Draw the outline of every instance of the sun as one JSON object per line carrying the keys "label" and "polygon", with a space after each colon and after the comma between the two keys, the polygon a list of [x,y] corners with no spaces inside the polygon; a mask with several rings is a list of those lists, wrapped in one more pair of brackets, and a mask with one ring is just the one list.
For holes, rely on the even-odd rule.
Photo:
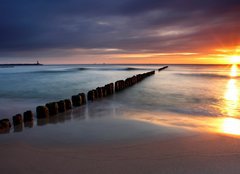
{"label": "sun", "polygon": [[239,119],[231,118],[225,118],[223,121],[221,129],[221,132],[228,134],[236,135],[240,135],[240,121]]}
{"label": "sun", "polygon": [[230,57],[230,62],[233,64],[239,64],[240,62],[240,56],[236,55]]}

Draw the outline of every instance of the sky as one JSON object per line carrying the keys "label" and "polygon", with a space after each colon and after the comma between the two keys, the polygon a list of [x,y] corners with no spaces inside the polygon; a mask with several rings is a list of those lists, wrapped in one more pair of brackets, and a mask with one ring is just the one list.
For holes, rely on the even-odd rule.
{"label": "sky", "polygon": [[176,63],[174,64],[211,63],[225,63],[240,62],[238,59],[240,54],[240,0],[234,0],[7,0],[0,0],[0,63],[29,63],[39,61],[46,64],[69,64],[122,63],[167,64]]}

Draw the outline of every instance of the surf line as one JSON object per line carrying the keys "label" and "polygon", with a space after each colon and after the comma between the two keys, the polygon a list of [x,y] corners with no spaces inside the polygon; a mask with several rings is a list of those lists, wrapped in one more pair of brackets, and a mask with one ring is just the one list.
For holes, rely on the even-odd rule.
{"label": "surf line", "polygon": [[[36,106],[36,117],[40,126],[46,122],[46,119],[53,117],[59,114],[67,111],[87,104],[87,102],[92,102],[114,94],[126,89],[140,82],[146,78],[151,76],[155,74],[155,70],[144,73],[135,75],[124,80],[119,80],[114,83],[110,83],[92,90],[88,91],[87,95],[84,93],[80,93],[76,95],[71,96],[71,99],[66,99],[55,102],[50,102],[43,106]],[[5,118],[0,120],[0,133],[10,133],[11,128],[13,124],[14,132],[21,132],[24,124],[24,127],[32,128],[34,123],[34,113],[30,110],[28,110],[22,114],[18,113],[12,117],[12,124],[9,118]],[[161,71],[169,67],[165,66],[157,70]]]}

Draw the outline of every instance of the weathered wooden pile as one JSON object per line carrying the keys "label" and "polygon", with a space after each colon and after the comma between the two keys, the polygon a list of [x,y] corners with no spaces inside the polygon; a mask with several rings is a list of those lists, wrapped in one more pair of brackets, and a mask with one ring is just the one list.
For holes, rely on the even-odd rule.
{"label": "weathered wooden pile", "polygon": [[168,68],[168,66],[164,66],[164,67],[158,69],[158,71],[161,71],[167,68]]}
{"label": "weathered wooden pile", "polygon": [[[87,94],[87,98],[84,93],[80,93],[71,97],[71,101],[70,99],[61,100],[56,102],[52,102],[48,103],[44,106],[37,106],[36,109],[36,118],[39,119],[45,119],[56,115],[59,113],[63,113],[75,107],[79,107],[87,104],[87,100],[92,102],[99,99],[109,96],[113,95],[113,94],[123,90],[134,85],[138,83],[144,79],[156,73],[154,72],[156,71],[151,71],[146,73],[135,75],[124,80],[120,80],[115,82],[115,84],[113,83],[105,84],[107,85],[100,87],[95,88],[97,89],[90,90]],[[22,114],[17,114],[12,117],[12,124],[11,124],[10,120],[6,118],[1,120],[0,121],[0,133],[7,133],[9,132],[12,125],[13,124],[14,128],[18,127],[22,128],[23,123],[25,127],[31,127],[33,126],[34,114],[30,109]]]}

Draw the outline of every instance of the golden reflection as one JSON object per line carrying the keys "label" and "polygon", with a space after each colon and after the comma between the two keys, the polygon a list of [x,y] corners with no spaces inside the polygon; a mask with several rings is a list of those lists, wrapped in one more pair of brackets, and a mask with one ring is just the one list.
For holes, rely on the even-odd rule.
{"label": "golden reflection", "polygon": [[230,75],[232,77],[236,77],[238,74],[238,68],[236,64],[233,64],[231,68]]}
{"label": "golden reflection", "polygon": [[234,106],[238,101],[238,91],[236,83],[236,80],[235,79],[231,79],[228,81],[227,88],[225,95],[225,99],[231,102],[231,106],[234,102],[235,103]]}
{"label": "golden reflection", "polygon": [[[237,111],[239,104],[239,97],[238,84],[236,79],[230,79],[227,84],[227,86],[224,97],[225,101],[225,106],[224,111],[226,112],[227,116],[231,116],[233,117],[238,115]],[[230,75],[232,77],[236,77],[238,73],[238,70],[237,65],[232,65]]]}
{"label": "golden reflection", "polygon": [[225,120],[224,118],[221,126],[220,129],[221,132],[228,134],[236,135],[240,135],[240,121],[239,119],[231,118],[225,118]]}
{"label": "golden reflection", "polygon": [[164,117],[159,117],[159,113],[138,113],[135,117],[133,113],[131,116],[127,116],[126,119],[131,119],[156,125],[172,128],[177,128],[197,132],[207,132],[224,134],[240,138],[240,119],[227,117],[229,118],[217,117],[205,117],[197,116],[191,117],[182,115],[172,114],[166,113]]}
{"label": "golden reflection", "polygon": [[238,75],[238,68],[236,64],[231,66],[231,70],[229,76],[231,77],[228,81],[226,86],[226,90],[224,94],[224,103],[221,103],[221,108],[223,112],[226,117],[219,117],[193,116],[181,115],[169,113],[163,114],[164,116],[159,117],[159,113],[143,113],[145,112],[131,114],[131,116],[128,116],[127,119],[133,119],[138,121],[145,122],[161,126],[167,127],[171,127],[189,130],[191,131],[210,132],[218,133],[236,137],[240,139],[240,124],[239,103],[239,88],[240,90],[238,79],[236,78]]}

